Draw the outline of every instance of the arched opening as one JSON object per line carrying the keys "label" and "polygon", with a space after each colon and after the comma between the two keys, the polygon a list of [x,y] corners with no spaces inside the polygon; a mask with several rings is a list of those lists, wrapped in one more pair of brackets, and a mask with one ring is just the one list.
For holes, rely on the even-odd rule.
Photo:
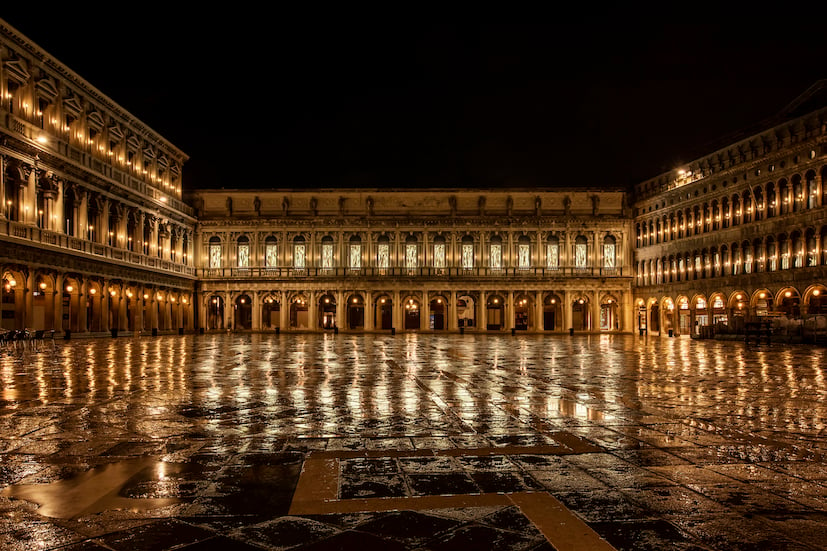
{"label": "arched opening", "polygon": [[667,333],[671,330],[674,333],[680,334],[680,332],[676,326],[676,320],[675,305],[671,298],[667,297],[662,300],[663,318],[664,329]]}
{"label": "arched opening", "polygon": [[224,330],[224,302],[223,297],[215,295],[208,299],[207,310],[207,330]]}
{"label": "arched opening", "polygon": [[766,289],[762,289],[753,293],[752,302],[752,307],[756,316],[761,317],[768,316],[773,310],[773,299],[771,293]]}
{"label": "arched opening", "polygon": [[87,285],[87,291],[85,303],[86,311],[86,325],[85,330],[89,332],[98,332],[103,331],[102,322],[102,308],[101,287],[99,283],[94,281],[89,281]]}
{"label": "arched opening", "polygon": [[375,315],[374,322],[375,327],[384,330],[389,330],[393,328],[393,303],[391,298],[385,294],[377,298],[374,307],[374,311]]}
{"label": "arched opening", "polygon": [[677,302],[678,332],[683,335],[690,335],[692,331],[691,311],[689,307],[689,302],[687,297],[683,296],[684,297],[678,297],[676,301]]}
{"label": "arched opening", "polygon": [[419,330],[421,326],[420,323],[420,303],[414,298],[407,298],[404,302],[404,330]]}
{"label": "arched opening", "polygon": [[809,291],[806,302],[807,311],[808,315],[823,315],[827,314],[827,288],[823,285],[818,285]]}
{"label": "arched opening", "polygon": [[261,324],[264,329],[274,329],[280,327],[280,303],[277,296],[269,295],[263,299],[261,308],[262,308]]}
{"label": "arched opening", "polygon": [[655,302],[653,302],[650,307],[649,312],[649,328],[650,332],[655,333],[659,333],[661,328],[660,313],[660,309],[659,305]]}
{"label": "arched opening", "polygon": [[243,235],[238,237],[237,242],[237,267],[242,270],[250,267],[250,242],[248,237]]}
{"label": "arched opening", "polygon": [[603,331],[616,331],[620,329],[620,319],[617,299],[613,296],[606,296],[601,300],[600,321],[600,329]]}
{"label": "arched opening", "polygon": [[236,298],[234,308],[235,311],[233,328],[237,330],[248,330],[252,329],[252,302],[250,298],[247,294],[243,294]]}
{"label": "arched opening", "polygon": [[710,325],[710,320],[707,302],[704,297],[697,297],[693,303],[694,307],[694,314],[695,320],[694,324],[695,330],[695,335],[700,334],[701,330],[701,327],[705,327]]}
{"label": "arched opening", "polygon": [[778,307],[777,309],[789,318],[799,318],[801,315],[801,304],[800,295],[795,288],[790,287],[783,290],[779,293]]}
{"label": "arched opening", "polygon": [[348,328],[352,330],[359,329],[364,329],[365,312],[363,296],[356,294],[354,294],[347,299],[347,318]]}
{"label": "arched opening", "polygon": [[209,269],[217,269],[221,267],[222,253],[221,241],[219,237],[215,236],[209,239],[208,247],[209,265]]}
{"label": "arched opening", "polygon": [[486,304],[486,310],[487,330],[500,331],[504,326],[504,299],[499,295],[496,294],[488,296]]}
{"label": "arched opening", "polygon": [[325,294],[324,296],[320,297],[318,307],[318,326],[326,330],[332,330],[336,328],[336,318],[337,306],[335,298],[332,294]]}
{"label": "arched opening", "polygon": [[32,293],[33,297],[33,314],[32,327],[36,330],[51,330],[56,329],[54,326],[54,301],[46,297],[53,297],[53,283],[50,277],[41,275],[36,278],[35,283],[35,288]]}
{"label": "arched opening", "polygon": [[543,302],[543,329],[546,331],[553,331],[562,329],[562,317],[561,312],[562,300],[556,295],[552,293],[546,295]]}
{"label": "arched opening", "polygon": [[474,298],[468,295],[460,295],[457,299],[457,311],[458,325],[460,328],[476,326],[475,317],[475,302]]}
{"label": "arched opening", "polygon": [[290,327],[297,329],[308,329],[308,306],[307,301],[303,295],[300,295],[293,298],[290,305],[289,320],[290,318]]}
{"label": "arched opening", "polygon": [[529,296],[521,294],[514,297],[514,330],[527,331],[532,324],[532,318],[531,314],[532,310],[532,302]]}
{"label": "arched opening", "polygon": [[709,304],[711,308],[712,318],[712,325],[728,325],[728,317],[724,297],[720,293],[716,293],[711,295],[709,300]]}
{"label": "arched opening", "polygon": [[429,304],[430,313],[429,318],[429,326],[431,330],[435,330],[437,331],[446,329],[446,301],[443,297],[440,296],[432,298]]}
{"label": "arched opening", "polygon": [[7,330],[22,329],[24,325],[23,317],[22,300],[18,300],[18,295],[22,286],[20,282],[24,281],[21,274],[14,274],[7,272],[3,274],[2,283],[2,299],[0,302],[0,313],[2,316],[2,328]]}

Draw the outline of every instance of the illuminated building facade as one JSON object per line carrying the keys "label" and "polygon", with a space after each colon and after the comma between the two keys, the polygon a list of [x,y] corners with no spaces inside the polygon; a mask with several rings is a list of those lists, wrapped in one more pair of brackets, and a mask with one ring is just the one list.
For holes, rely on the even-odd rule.
{"label": "illuminated building facade", "polygon": [[827,262],[825,106],[817,86],[793,104],[779,121],[681,168],[639,184],[633,192],[617,189],[429,189],[201,190],[182,195],[184,153],[0,19],[0,258],[2,327],[72,333],[221,331],[373,331],[566,333],[570,331],[693,334],[718,323],[733,327],[748,317],[782,313],[803,320],[827,313]]}
{"label": "illuminated building facade", "polygon": [[650,333],[699,334],[709,325],[721,329],[737,327],[756,317],[784,315],[811,329],[823,326],[827,307],[827,208],[827,188],[824,183],[827,172],[827,114],[823,81],[804,93],[763,130],[736,141],[681,168],[637,185],[634,208],[636,288],[636,325]]}
{"label": "illuminated building facade", "polygon": [[159,331],[194,329],[193,295],[197,275],[191,257],[195,221],[191,208],[182,202],[181,171],[186,155],[44,51],[0,20],[0,196],[4,200],[0,214],[1,328],[64,332]]}
{"label": "illuminated building facade", "polygon": [[452,190],[279,190],[196,191],[190,199],[197,212],[196,246],[202,294],[199,325],[209,330],[229,328],[247,330],[457,331],[517,331],[540,332],[597,331],[632,331],[631,223],[623,191],[512,190],[508,191]]}

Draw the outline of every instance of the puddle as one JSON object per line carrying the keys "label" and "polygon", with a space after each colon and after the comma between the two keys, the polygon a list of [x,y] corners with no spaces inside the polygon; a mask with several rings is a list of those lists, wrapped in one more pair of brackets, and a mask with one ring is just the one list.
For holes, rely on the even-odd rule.
{"label": "puddle", "polygon": [[69,519],[110,510],[123,509],[142,511],[154,509],[178,503],[178,498],[137,498],[123,497],[120,492],[130,480],[140,473],[143,478],[152,478],[162,481],[169,465],[155,458],[138,458],[113,463],[92,469],[77,476],[47,484],[31,484],[13,485],[0,492],[5,497],[22,499],[40,505],[38,513],[46,517]]}

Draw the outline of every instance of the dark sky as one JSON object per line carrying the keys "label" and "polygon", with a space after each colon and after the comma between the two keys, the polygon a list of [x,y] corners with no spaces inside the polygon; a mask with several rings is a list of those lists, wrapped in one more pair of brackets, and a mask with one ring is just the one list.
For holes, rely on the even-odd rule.
{"label": "dark sky", "polygon": [[734,24],[620,24],[614,21],[562,24],[434,25],[408,19],[387,19],[380,28],[374,20],[319,20],[297,17],[251,19],[226,15],[163,14],[155,6],[146,18],[100,15],[69,6],[46,21],[39,16],[47,10],[3,11],[0,16],[188,154],[184,180],[186,188],[395,187],[624,187],[664,172],[724,145],[721,139],[774,115],[816,81],[827,76],[824,33],[800,20],[790,33],[745,31]]}

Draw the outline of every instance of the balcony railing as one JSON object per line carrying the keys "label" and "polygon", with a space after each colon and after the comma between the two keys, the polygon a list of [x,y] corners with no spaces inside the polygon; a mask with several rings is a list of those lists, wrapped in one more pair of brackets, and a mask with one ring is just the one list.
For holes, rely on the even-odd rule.
{"label": "balcony railing", "polygon": [[560,267],[555,269],[538,267],[526,268],[473,268],[443,267],[439,268],[427,267],[418,268],[400,267],[390,267],[386,268],[370,267],[356,269],[352,268],[333,268],[311,267],[302,268],[286,267],[231,267],[226,268],[199,268],[196,274],[203,279],[296,279],[371,278],[375,277],[444,279],[453,278],[534,278],[589,277],[623,277],[623,268],[573,267]]}
{"label": "balcony railing", "polygon": [[175,261],[128,250],[48,230],[44,230],[35,226],[11,221],[3,221],[0,225],[0,236],[6,236],[31,242],[31,244],[51,248],[88,254],[92,257],[107,259],[126,264],[168,272],[174,274],[194,277],[196,273],[196,268]]}

